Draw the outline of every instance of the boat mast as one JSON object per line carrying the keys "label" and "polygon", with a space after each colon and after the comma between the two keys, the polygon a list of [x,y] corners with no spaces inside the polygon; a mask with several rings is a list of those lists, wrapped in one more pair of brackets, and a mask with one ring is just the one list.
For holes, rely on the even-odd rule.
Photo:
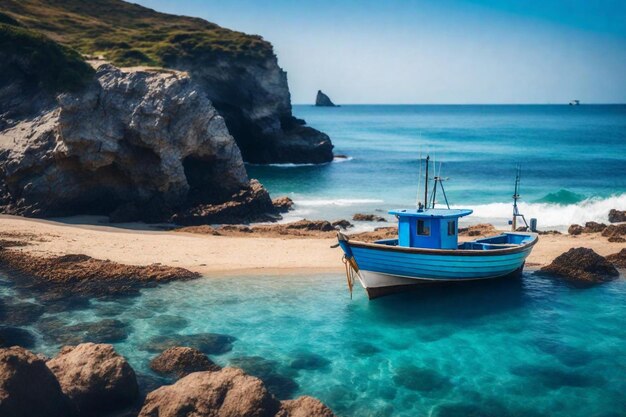
{"label": "boat mast", "polygon": [[425,209],[428,209],[428,179],[429,163],[430,157],[431,156],[427,155],[426,160],[425,176],[424,193],[424,201]]}
{"label": "boat mast", "polygon": [[512,231],[516,231],[517,227],[517,217],[521,217],[525,225],[528,229],[528,225],[523,214],[520,214],[518,209],[517,202],[520,198],[519,191],[519,187],[521,172],[521,166],[518,164],[516,174],[515,185],[513,198],[514,202],[513,207],[513,215],[511,223],[512,225]]}

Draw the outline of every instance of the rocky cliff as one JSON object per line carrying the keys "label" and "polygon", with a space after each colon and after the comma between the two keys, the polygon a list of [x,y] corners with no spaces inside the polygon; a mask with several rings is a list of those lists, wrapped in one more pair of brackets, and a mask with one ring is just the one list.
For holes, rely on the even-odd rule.
{"label": "rocky cliff", "polygon": [[[102,65],[88,86],[77,92],[59,94],[56,106],[43,108],[37,116],[25,119],[0,133],[0,211],[37,217],[60,216],[88,213],[109,214],[117,220],[167,220],[172,216],[195,207],[221,207],[224,202],[237,203],[238,211],[232,221],[253,220],[274,212],[269,195],[257,183],[251,184],[246,173],[240,151],[221,117],[198,85],[183,73],[142,71],[124,72],[110,65]],[[218,209],[208,220],[221,222]]]}
{"label": "rocky cliff", "polygon": [[293,117],[286,74],[279,66],[271,44],[260,37],[226,29],[201,19],[163,14],[141,6],[117,0],[92,0],[88,2],[72,0],[52,2],[41,0],[5,0],[0,5],[0,12],[31,29],[39,31],[64,45],[70,46],[84,54],[96,54],[119,66],[144,65],[167,67],[187,71],[225,119],[228,127],[238,144],[245,161],[260,163],[291,162],[296,163],[322,163],[332,161],[332,144],[327,135],[305,125],[304,121]]}

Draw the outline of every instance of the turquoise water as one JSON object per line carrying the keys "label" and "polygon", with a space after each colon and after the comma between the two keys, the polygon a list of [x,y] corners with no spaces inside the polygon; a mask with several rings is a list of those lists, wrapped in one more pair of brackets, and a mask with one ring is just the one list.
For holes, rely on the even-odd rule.
{"label": "turquoise water", "polygon": [[610,208],[626,208],[626,105],[550,106],[545,105],[512,106],[387,106],[364,105],[333,108],[319,108],[311,106],[294,106],[294,113],[315,127],[329,134],[335,145],[335,153],[348,155],[351,160],[320,166],[248,166],[250,175],[261,180],[273,195],[288,195],[296,201],[296,212],[290,216],[331,219],[351,217],[355,212],[380,210],[384,212],[395,206],[415,205],[419,156],[429,154],[442,164],[442,176],[451,178],[444,184],[452,205],[474,208],[477,221],[487,220],[502,225],[510,217],[515,165],[522,163],[522,210],[528,217],[538,217],[540,226],[563,228],[571,224],[594,220],[605,221]]}
{"label": "turquoise water", "polygon": [[[21,327],[35,335],[33,349],[54,355],[62,340],[73,338],[113,342],[118,351],[129,358],[144,386],[156,383],[147,363],[156,354],[149,351],[155,337],[173,336],[181,343],[192,343],[184,335],[220,333],[203,347],[219,365],[236,364],[265,379],[274,392],[285,398],[305,394],[319,397],[342,416],[603,416],[623,416],[626,409],[626,301],[626,279],[582,290],[526,271],[522,280],[422,290],[369,302],[359,287],[351,301],[342,275],[236,277],[175,283],[142,291],[142,296],[104,301],[62,300],[46,303],[46,313]],[[10,312],[10,304],[25,301],[42,303],[30,293],[23,293],[7,281],[0,281],[0,305]],[[103,331],[80,336],[81,323],[106,319],[118,323]]]}

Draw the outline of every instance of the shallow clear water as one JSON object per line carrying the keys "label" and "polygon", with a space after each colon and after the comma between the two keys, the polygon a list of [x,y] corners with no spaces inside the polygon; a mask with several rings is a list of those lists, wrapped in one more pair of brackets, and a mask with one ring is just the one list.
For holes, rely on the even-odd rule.
{"label": "shallow clear water", "polygon": [[[236,340],[207,347],[223,353],[210,355],[218,364],[236,364],[266,379],[274,391],[285,397],[307,394],[318,397],[343,416],[618,416],[626,411],[626,282],[625,278],[593,288],[579,289],[526,271],[522,280],[435,288],[368,301],[359,287],[351,301],[342,275],[216,278],[169,284],[143,291],[140,297],[57,305],[48,301],[45,314],[23,327],[36,335],[34,350],[54,354],[61,338],[79,334],[69,325],[114,318],[126,327],[122,335],[108,334],[99,337],[119,339],[115,348],[129,359],[133,367],[149,382],[148,360],[156,354],[145,350],[149,341],[157,335],[188,335],[208,332],[234,336]],[[38,304],[7,281],[0,281],[0,303],[5,313],[23,297]]]}
{"label": "shallow clear water", "polygon": [[515,165],[522,163],[522,211],[529,217],[538,217],[540,226],[561,227],[592,220],[605,222],[609,208],[626,208],[626,105],[541,106],[537,105],[483,106],[479,105],[455,106],[402,105],[398,106],[362,105],[325,108],[309,106],[294,106],[294,114],[305,119],[310,125],[328,133],[335,145],[335,153],[348,155],[352,160],[320,166],[248,166],[250,176],[260,179],[273,195],[290,195],[296,202],[296,211],[291,217],[323,218],[327,219],[346,218],[359,211],[386,210],[415,205],[419,169],[417,159],[427,153],[442,163],[442,176],[451,178],[445,185],[451,204],[475,209],[476,221],[486,220],[501,224],[510,217]]}

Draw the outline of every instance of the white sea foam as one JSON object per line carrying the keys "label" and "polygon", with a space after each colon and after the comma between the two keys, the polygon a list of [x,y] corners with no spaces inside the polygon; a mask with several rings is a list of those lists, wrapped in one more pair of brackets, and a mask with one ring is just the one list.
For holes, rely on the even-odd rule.
{"label": "white sea foam", "polygon": [[330,163],[341,163],[353,160],[353,157],[347,156],[349,157],[337,157],[333,158],[332,162],[328,162],[319,164],[309,163],[282,163],[264,164],[260,164],[248,163],[248,165],[255,166],[267,166],[281,168],[289,168],[306,167],[320,165],[326,165]]}
{"label": "white sea foam", "polygon": [[[522,202],[518,203],[519,211],[528,219],[537,217],[539,230],[548,227],[562,228],[574,224],[583,224],[588,221],[607,222],[610,209],[626,209],[626,193],[605,198],[590,198],[575,204],[562,205],[551,203],[528,203]],[[512,203],[494,203],[465,207],[474,209],[472,217],[483,219],[496,223],[502,223],[511,218],[512,212]],[[462,206],[454,206],[459,209]]]}

